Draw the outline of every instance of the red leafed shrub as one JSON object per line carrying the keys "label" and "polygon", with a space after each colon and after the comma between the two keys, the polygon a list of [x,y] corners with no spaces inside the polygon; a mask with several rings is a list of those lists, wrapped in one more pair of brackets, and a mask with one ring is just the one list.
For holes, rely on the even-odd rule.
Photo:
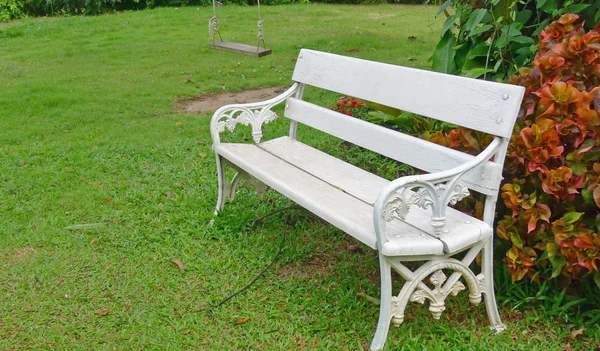
{"label": "red leafed shrub", "polygon": [[[535,274],[539,267],[552,266],[552,278],[560,276],[569,281],[592,276],[600,287],[600,47],[600,22],[593,30],[586,33],[577,15],[567,14],[546,27],[540,34],[539,49],[530,68],[521,68],[508,82],[526,87],[521,115],[516,124],[508,151],[505,167],[505,182],[501,190],[501,196],[507,209],[498,224],[497,232],[499,237],[510,242],[511,247],[504,258],[513,280],[520,280],[526,276],[540,278]],[[478,132],[458,128],[447,134],[434,134],[430,140],[469,152],[476,152],[488,143]]]}
{"label": "red leafed shrub", "polygon": [[560,275],[569,280],[580,279],[583,275],[592,274],[600,286],[600,279],[600,162],[600,24],[586,34],[577,15],[567,14],[544,29],[540,35],[539,48],[531,69],[523,68],[508,81],[526,87],[522,118],[518,119],[508,152],[505,177],[508,182],[503,186],[501,195],[506,206],[512,212],[499,221],[498,236],[512,242],[512,248],[507,252],[505,260],[514,280],[522,279],[526,275],[533,277],[537,264],[544,266],[548,261],[552,267],[552,278]]}

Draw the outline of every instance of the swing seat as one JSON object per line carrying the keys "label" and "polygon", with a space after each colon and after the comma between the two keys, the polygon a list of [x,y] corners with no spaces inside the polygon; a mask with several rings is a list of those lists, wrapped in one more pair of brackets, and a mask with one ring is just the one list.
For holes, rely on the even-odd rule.
{"label": "swing seat", "polygon": [[213,43],[209,44],[209,47],[214,49],[238,53],[250,56],[258,57],[262,57],[268,55],[272,53],[271,49],[268,49],[250,45],[232,42],[224,41],[216,41]]}

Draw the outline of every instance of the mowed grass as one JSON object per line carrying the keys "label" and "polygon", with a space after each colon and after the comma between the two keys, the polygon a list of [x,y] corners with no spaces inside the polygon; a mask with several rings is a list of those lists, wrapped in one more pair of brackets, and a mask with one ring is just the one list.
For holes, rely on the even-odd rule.
{"label": "mowed grass", "polygon": [[[355,241],[302,210],[280,213],[251,226],[252,220],[291,203],[271,190],[262,202],[244,188],[210,227],[216,197],[216,175],[209,130],[209,116],[184,115],[177,101],[206,93],[288,85],[299,48],[308,48],[426,69],[444,18],[434,18],[436,6],[350,6],[294,5],[263,8],[267,43],[274,55],[258,59],[208,49],[207,19],[213,14],[210,8],[173,8],[91,17],[31,19],[0,25],[0,350],[363,350],[370,342],[376,327],[378,308],[355,295],[362,291],[373,296],[379,295],[377,255],[369,249],[347,250]],[[571,332],[581,327],[550,318],[535,310],[513,311],[506,304],[502,310],[509,331],[495,336],[488,330],[484,306],[469,307],[465,293],[451,299],[441,321],[432,320],[425,306],[409,306],[410,320],[390,332],[387,350],[455,350],[492,349],[533,350],[594,349],[600,336],[599,327],[590,324],[582,335],[572,337]],[[256,7],[218,7],[222,32],[226,40],[255,43]],[[259,282],[241,295],[209,314],[206,310],[248,283],[278,252],[282,236],[285,240],[281,257]],[[347,154],[336,141],[303,128],[300,137],[336,155]],[[395,171],[379,159],[352,152],[349,158],[386,175]],[[327,105],[334,95],[308,90],[307,99]],[[269,125],[267,137],[286,133],[286,121],[279,120]],[[242,140],[245,129],[238,129],[233,137]]]}

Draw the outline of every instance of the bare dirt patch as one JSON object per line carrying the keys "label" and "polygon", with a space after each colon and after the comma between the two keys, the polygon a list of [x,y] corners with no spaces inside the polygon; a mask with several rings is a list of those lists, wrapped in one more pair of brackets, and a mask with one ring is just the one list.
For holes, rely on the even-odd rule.
{"label": "bare dirt patch", "polygon": [[5,265],[6,266],[14,265],[18,264],[25,263],[31,259],[36,253],[35,248],[31,247],[24,247],[15,250],[11,253],[3,253],[5,254],[0,253],[0,257]]}
{"label": "bare dirt patch", "polygon": [[306,278],[311,279],[317,277],[321,277],[332,274],[334,270],[333,266],[338,260],[334,255],[326,254],[316,255],[310,258],[307,262],[299,263],[290,263],[283,266],[278,269],[278,274],[282,279],[295,278]]}
{"label": "bare dirt patch", "polygon": [[287,89],[283,87],[271,87],[267,88],[255,89],[236,92],[212,93],[202,95],[194,98],[180,99],[177,104],[181,106],[184,112],[190,114],[202,114],[211,113],[215,111],[219,108],[227,104],[247,103],[263,101],[276,96],[284,92]]}

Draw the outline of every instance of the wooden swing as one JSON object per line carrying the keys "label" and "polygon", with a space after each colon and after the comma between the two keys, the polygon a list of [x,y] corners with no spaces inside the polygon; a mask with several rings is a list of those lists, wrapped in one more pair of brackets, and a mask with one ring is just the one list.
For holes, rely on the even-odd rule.
{"label": "wooden swing", "polygon": [[[216,0],[213,0],[213,17],[210,18],[208,26],[211,42],[208,46],[214,49],[221,50],[258,57],[266,56],[272,53],[272,50],[266,48],[264,37],[263,24],[264,20],[261,19],[260,6],[260,0],[257,0],[258,14],[258,23],[257,21],[258,32],[257,36],[258,40],[256,47],[249,45],[238,43],[225,41],[224,42],[219,30],[219,22],[216,16]],[[215,42],[215,35],[218,34],[220,41]],[[263,45],[262,49],[260,45],[261,41]]]}

